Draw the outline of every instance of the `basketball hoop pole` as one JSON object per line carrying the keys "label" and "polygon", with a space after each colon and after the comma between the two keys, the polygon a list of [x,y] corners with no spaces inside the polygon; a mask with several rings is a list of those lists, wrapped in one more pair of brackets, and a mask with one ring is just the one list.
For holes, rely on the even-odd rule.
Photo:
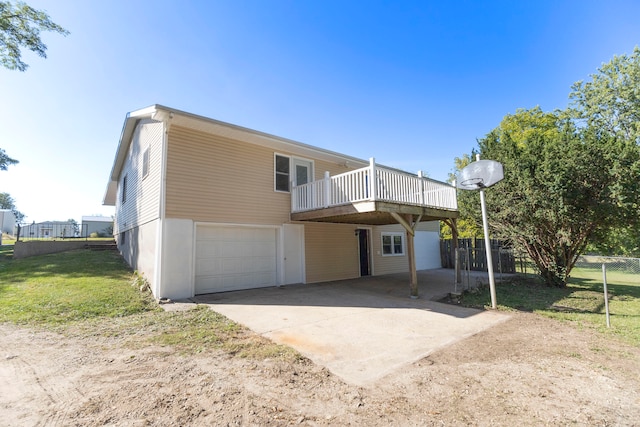
{"label": "basketball hoop pole", "polygon": [[[482,215],[484,236],[485,238],[485,247],[489,280],[491,300],[492,310],[497,308],[495,284],[491,247],[488,228],[488,224],[484,191],[481,187],[480,192],[481,207]],[[476,156],[476,160],[480,160],[480,156],[478,153]]]}

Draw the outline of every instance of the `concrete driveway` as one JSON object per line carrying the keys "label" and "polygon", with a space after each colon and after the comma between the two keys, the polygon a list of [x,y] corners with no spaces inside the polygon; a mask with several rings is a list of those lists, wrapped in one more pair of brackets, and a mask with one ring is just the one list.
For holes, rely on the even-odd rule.
{"label": "concrete driveway", "polygon": [[[365,386],[448,345],[477,333],[507,319],[508,315],[493,311],[482,311],[432,301],[454,291],[452,270],[420,270],[419,275],[420,299],[409,299],[409,274],[401,274],[363,278],[336,282],[278,287],[204,295],[192,298],[189,303],[208,304],[212,309],[278,343],[289,345],[316,363],[324,366],[347,382],[356,385]],[[487,282],[486,274],[475,273],[473,283]],[[166,309],[178,309],[183,303]]]}

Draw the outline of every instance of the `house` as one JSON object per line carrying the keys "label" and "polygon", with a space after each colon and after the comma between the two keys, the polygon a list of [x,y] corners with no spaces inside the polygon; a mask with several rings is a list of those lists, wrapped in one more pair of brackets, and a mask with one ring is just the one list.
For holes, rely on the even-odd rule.
{"label": "house", "polygon": [[4,233],[12,235],[15,233],[15,216],[12,210],[8,209],[0,209],[0,233]]}
{"label": "house", "polygon": [[69,238],[76,237],[77,229],[77,225],[71,222],[65,221],[47,221],[38,223],[33,222],[32,224],[22,226],[20,230],[20,239],[27,239],[32,238],[35,239],[50,239]]}
{"label": "house", "polygon": [[82,216],[81,228],[82,232],[81,231],[82,237],[87,237],[92,235],[90,234],[96,233],[100,236],[108,236],[113,234],[113,225],[114,221],[111,217],[99,216]]}
{"label": "house", "polygon": [[119,250],[132,268],[144,274],[156,298],[184,298],[199,294],[281,285],[329,281],[410,271],[412,294],[418,295],[415,269],[440,268],[439,242],[439,219],[454,220],[458,215],[455,189],[451,185],[376,164],[374,159],[365,160],[159,105],[127,113],[104,199],[104,205],[115,206],[114,234]]}

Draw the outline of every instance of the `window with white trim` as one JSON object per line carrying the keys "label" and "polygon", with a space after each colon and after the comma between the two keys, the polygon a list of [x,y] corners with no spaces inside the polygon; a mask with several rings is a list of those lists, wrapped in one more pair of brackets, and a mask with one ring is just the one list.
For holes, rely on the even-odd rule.
{"label": "window with white trim", "polygon": [[405,254],[404,245],[404,233],[381,233],[382,243],[382,256],[401,256]]}
{"label": "window with white trim", "polygon": [[122,182],[121,191],[121,202],[123,205],[126,201],[127,197],[127,176],[126,174],[123,178]]}
{"label": "window with white trim", "polygon": [[150,148],[148,147],[144,150],[143,154],[142,171],[142,177],[143,179],[148,175],[149,171],[150,152]]}
{"label": "window with white trim", "polygon": [[290,158],[286,156],[275,154],[274,159],[274,179],[275,191],[289,192],[290,190],[289,186],[290,180]]}

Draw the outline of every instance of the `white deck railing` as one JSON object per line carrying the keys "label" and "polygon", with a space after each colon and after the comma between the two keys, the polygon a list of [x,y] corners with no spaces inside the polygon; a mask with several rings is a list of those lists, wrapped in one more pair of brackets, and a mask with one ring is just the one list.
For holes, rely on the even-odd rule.
{"label": "white deck railing", "polygon": [[368,167],[359,169],[333,176],[326,172],[324,179],[293,187],[291,197],[293,213],[314,210],[365,201],[381,201],[450,210],[457,210],[456,188],[452,186],[420,176],[376,166],[374,159],[371,159]]}

